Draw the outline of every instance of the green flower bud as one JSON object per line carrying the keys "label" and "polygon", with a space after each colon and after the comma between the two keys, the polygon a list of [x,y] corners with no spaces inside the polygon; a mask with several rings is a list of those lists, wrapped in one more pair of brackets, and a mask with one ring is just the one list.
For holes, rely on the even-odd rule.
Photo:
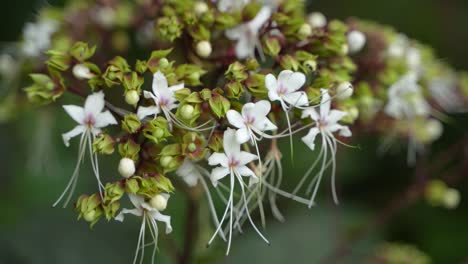
{"label": "green flower bud", "polygon": [[162,167],[167,168],[170,166],[172,161],[173,161],[173,157],[169,156],[164,156],[160,159],[160,163]]}
{"label": "green flower bud", "polygon": [[308,60],[304,62],[303,63],[304,69],[306,73],[311,73],[316,71],[317,69],[317,62],[314,60]]}
{"label": "green flower bud", "polygon": [[207,72],[201,68],[201,67],[197,65],[187,64],[183,64],[181,65],[180,65],[176,68],[175,73],[177,77],[177,79],[182,80],[186,85],[191,86],[197,86],[202,84],[200,81],[200,77],[204,75]]}
{"label": "green flower bud", "polygon": [[194,152],[197,148],[196,144],[194,143],[190,143],[189,145],[188,143],[187,150],[190,152]]}
{"label": "green flower bud", "polygon": [[125,93],[125,102],[130,105],[136,106],[140,99],[140,97],[137,91],[135,90],[131,90]]}
{"label": "green flower bud", "polygon": [[257,70],[260,66],[257,60],[253,58],[250,58],[246,59],[245,63],[246,69],[250,71],[253,71]]}
{"label": "green flower bud", "polygon": [[51,77],[43,74],[31,74],[30,76],[34,83],[30,86],[25,88],[25,91],[29,100],[34,103],[41,104],[47,104],[54,101],[62,95],[65,90],[65,87],[62,76],[57,72],[52,70],[51,72]]}
{"label": "green flower bud", "polygon": [[193,116],[194,110],[195,110],[193,106],[188,104],[187,105],[183,105],[181,109],[181,116],[185,119],[191,119]]}
{"label": "green flower bud", "polygon": [[212,51],[212,47],[209,41],[204,40],[197,43],[196,48],[196,52],[200,57],[205,58],[209,57],[211,55]]}
{"label": "green flower bud", "polygon": [[165,50],[157,50],[152,52],[150,57],[147,63],[147,67],[149,68],[152,73],[154,73],[161,69],[165,69],[171,65],[167,59],[166,57],[171,53],[172,49],[169,49]]}
{"label": "green flower bud", "polygon": [[146,61],[138,60],[137,60],[135,64],[135,71],[141,74],[145,73],[148,67],[147,68],[147,63]]}
{"label": "green flower bud", "polygon": [[135,194],[140,191],[140,186],[139,181],[135,178],[132,177],[132,178],[126,180],[125,183],[125,188],[126,192],[133,194]]}
{"label": "green flower bud", "polygon": [[425,197],[428,202],[433,206],[437,206],[442,205],[444,200],[444,196],[448,188],[444,182],[439,180],[431,180],[427,185],[425,191]]}
{"label": "green flower bud", "polygon": [[445,193],[443,197],[443,204],[445,208],[450,209],[454,209],[458,207],[460,200],[460,194],[458,190],[452,188],[448,188]]}
{"label": "green flower bud", "polygon": [[229,82],[226,86],[225,88],[227,97],[231,99],[239,99],[242,95],[244,92],[244,90],[242,84],[239,82]]}
{"label": "green flower bud", "polygon": [[158,144],[161,142],[165,142],[171,136],[172,136],[168,129],[169,125],[167,121],[167,120],[162,117],[157,117],[157,118],[147,123],[146,126],[143,131],[144,136],[156,144]]}
{"label": "green flower bud", "polygon": [[247,79],[248,75],[246,71],[246,67],[242,64],[241,63],[236,61],[236,62],[233,63],[229,65],[228,69],[225,73],[226,78],[232,81],[242,81],[246,79]]}
{"label": "green flower bud", "polygon": [[96,217],[96,210],[91,210],[89,211],[84,213],[83,215],[83,219],[88,222],[92,222],[95,221]]}
{"label": "green flower bud", "polygon": [[140,145],[131,139],[130,139],[123,143],[119,144],[119,148],[118,146],[120,156],[123,157],[124,157],[134,160],[132,161],[137,161],[139,156],[140,149]]}
{"label": "green flower bud", "polygon": [[46,62],[47,65],[52,68],[61,71],[66,71],[70,67],[71,59],[70,55],[65,51],[57,50],[50,50],[45,53],[50,57]]}
{"label": "green flower bud", "polygon": [[277,37],[264,37],[262,43],[263,41],[263,49],[265,53],[265,54],[275,57],[280,53],[281,49],[281,45]]}
{"label": "green flower bud", "polygon": [[298,35],[299,39],[305,39],[311,35],[312,33],[312,27],[308,24],[305,23],[301,25],[298,31]]}
{"label": "green flower bud", "polygon": [[95,153],[100,154],[109,155],[114,153],[114,147],[115,141],[110,135],[103,133],[101,133],[93,142],[93,150]]}
{"label": "green flower bud", "polygon": [[91,223],[91,227],[95,225],[94,224],[98,222],[103,213],[101,198],[96,194],[94,194],[89,196],[85,195],[80,196],[75,206],[75,208],[79,213],[79,218],[83,218],[86,221]]}
{"label": "green flower bud", "polygon": [[289,55],[285,55],[280,58],[280,65],[285,69],[296,71],[298,70],[300,65],[298,61],[293,57]]}
{"label": "green flower bud", "polygon": [[157,33],[161,38],[170,42],[172,42],[181,35],[182,31],[182,25],[179,21],[176,16],[172,16],[168,17],[162,17],[157,20],[157,24],[155,28]]}
{"label": "green flower bud", "polygon": [[132,113],[132,114],[127,115],[125,116],[123,121],[122,122],[122,129],[127,132],[131,134],[135,133],[139,130],[141,126],[141,122],[137,116],[137,115]]}
{"label": "green flower bud", "polygon": [[192,132],[185,134],[183,138],[182,151],[183,155],[187,158],[194,160],[199,160],[203,158],[205,156],[206,152],[206,143],[205,139],[196,133]]}
{"label": "green flower bud", "polygon": [[217,94],[213,94],[209,101],[208,100],[211,109],[214,114],[219,118],[224,117],[229,109],[230,109],[230,101],[221,95]]}
{"label": "green flower bud", "polygon": [[245,81],[245,85],[250,93],[254,96],[263,99],[268,97],[268,90],[266,89],[265,82],[265,75],[259,74],[253,74],[249,76],[249,78]]}
{"label": "green flower bud", "polygon": [[81,42],[76,42],[71,48],[69,52],[71,56],[80,62],[83,62],[87,60],[93,56],[95,52],[96,48],[96,46],[94,46],[90,48],[88,43]]}
{"label": "green flower bud", "polygon": [[122,83],[124,78],[124,74],[130,72],[130,68],[127,62],[124,58],[118,56],[110,61],[109,60],[109,65],[106,70],[103,76],[105,82],[108,87],[110,87],[114,85],[117,85]]}
{"label": "green flower bud", "polygon": [[214,132],[208,144],[208,146],[212,151],[217,152],[222,152],[223,148],[223,133],[219,131],[215,131],[217,132]]}

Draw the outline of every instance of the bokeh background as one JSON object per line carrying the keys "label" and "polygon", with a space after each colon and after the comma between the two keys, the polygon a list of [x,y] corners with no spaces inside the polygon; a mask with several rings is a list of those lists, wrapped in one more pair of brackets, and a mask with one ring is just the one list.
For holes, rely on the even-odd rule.
{"label": "bokeh background", "polygon": [[[206,256],[201,262],[216,259],[215,263],[353,263],[365,263],[383,241],[411,243],[431,257],[433,263],[468,263],[468,206],[464,199],[468,197],[467,180],[460,180],[456,186],[462,193],[461,205],[455,211],[431,207],[423,199],[389,214],[380,225],[372,226],[395,196],[402,195],[415,176],[414,170],[406,166],[404,151],[382,156],[375,155],[379,142],[375,137],[363,135],[353,140],[358,149],[340,149],[338,180],[341,205],[333,206],[327,186],[323,185],[319,206],[310,210],[284,200],[279,205],[287,217],[287,222],[282,224],[270,218],[267,223],[266,233],[272,242],[270,246],[265,245],[250,228],[243,236],[235,237],[230,257],[222,257],[224,245],[218,242],[210,250],[205,250],[206,235],[202,234],[197,251]],[[77,221],[72,209],[54,209],[50,206],[63,189],[73,169],[77,151],[76,144],[67,149],[63,145],[60,134],[72,127],[74,122],[54,105],[43,111],[30,110],[18,113],[14,122],[0,124],[0,263],[74,264],[87,263],[129,263],[134,253],[139,226],[138,220],[130,218],[126,223],[98,223],[92,231],[86,223]],[[468,58],[466,50],[468,39],[468,2],[464,0],[399,0],[387,1],[365,0],[308,0],[308,11],[321,11],[330,18],[344,19],[352,16],[367,19],[394,26],[411,37],[433,46],[440,58],[461,70],[468,70]],[[63,1],[14,0],[1,2],[0,39],[2,43],[14,41],[20,37],[23,23],[34,18],[35,11],[42,5],[61,5]],[[435,145],[435,149],[442,149],[466,133],[468,119],[459,114],[446,126],[444,135]],[[185,199],[175,194],[167,213],[172,214],[174,230],[175,244],[180,244],[185,220]],[[296,144],[297,151],[302,151],[291,165],[290,157],[285,157],[287,176],[294,177],[305,171],[312,154]],[[162,236],[157,263],[169,263],[170,243]],[[78,189],[91,193],[95,187],[91,177],[81,177]],[[104,160],[100,167],[110,175],[118,175],[115,167],[106,164],[116,164],[114,159]],[[353,242],[336,251],[343,240],[350,238]],[[201,222],[210,222],[207,217]],[[344,256],[336,258],[329,255]]]}

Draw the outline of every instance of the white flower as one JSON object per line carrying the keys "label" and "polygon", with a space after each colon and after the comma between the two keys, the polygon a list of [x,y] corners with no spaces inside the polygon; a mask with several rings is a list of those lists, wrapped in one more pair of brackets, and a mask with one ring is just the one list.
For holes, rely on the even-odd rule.
{"label": "white flower", "polygon": [[226,115],[229,123],[237,128],[236,134],[236,138],[239,143],[245,143],[250,139],[253,143],[258,139],[255,134],[263,135],[263,131],[277,130],[277,128],[267,117],[271,109],[271,103],[265,100],[263,100],[256,103],[248,103],[244,105],[242,109],[242,114],[234,110],[229,110]]}
{"label": "white flower", "polygon": [[92,144],[95,138],[101,131],[101,129],[109,125],[117,124],[117,121],[109,111],[102,111],[105,105],[104,94],[102,91],[90,95],[86,98],[84,107],[72,105],[63,105],[64,110],[79,124],[74,129],[61,135],[65,144],[68,148],[70,139],[81,134],[79,146],[77,163],[71,178],[63,193],[54,204],[54,208],[59,203],[66,193],[70,190],[68,197],[63,206],[66,207],[72,196],[78,178],[80,166],[85,154],[86,149],[89,149],[90,159],[94,174],[97,180],[100,193],[101,193],[104,187],[100,180],[97,154],[93,153]]}
{"label": "white flower", "polygon": [[82,134],[86,132],[90,132],[94,136],[98,135],[101,131],[101,129],[109,125],[117,124],[116,120],[110,112],[111,111],[107,111],[101,112],[104,108],[105,104],[104,97],[104,93],[101,91],[88,96],[83,107],[72,105],[64,105],[63,107],[73,120],[75,120],[78,124],[74,129],[62,135],[63,140],[66,146],[69,147],[69,140],[74,137],[78,135]]}
{"label": "white flower", "polygon": [[388,48],[387,54],[391,57],[400,58],[404,56],[409,45],[409,41],[407,36],[403,34],[399,34],[392,42]]}
{"label": "white flower", "polygon": [[[263,236],[251,219],[248,204],[245,184],[242,177],[250,177],[250,186],[254,183],[258,182],[258,178],[252,170],[246,165],[251,162],[258,159],[258,156],[245,151],[241,151],[240,144],[237,140],[235,130],[228,128],[224,133],[223,143],[224,153],[213,153],[208,160],[209,165],[213,166],[220,165],[211,171],[211,180],[214,186],[217,187],[219,181],[228,175],[230,179],[229,196],[223,216],[213,235],[208,244],[211,244],[218,233],[222,232],[222,225],[227,217],[229,218],[229,231],[228,245],[226,253],[227,255],[230,249],[232,234],[233,223],[235,218],[239,219],[243,217],[242,213],[246,214],[251,224],[259,235],[265,242],[269,243],[267,239]],[[241,192],[241,197],[240,204],[234,207],[234,186],[237,179]],[[237,210],[242,208],[241,213]],[[234,216],[234,212],[236,212],[236,217]]]}
{"label": "white flower", "polygon": [[321,89],[322,97],[320,106],[320,110],[318,113],[312,106],[303,111],[302,118],[309,117],[315,122],[315,127],[311,128],[308,134],[301,139],[310,149],[315,150],[315,140],[317,135],[321,135],[322,143],[321,150],[316,160],[293,192],[294,195],[302,186],[305,181],[312,172],[318,163],[322,161],[320,169],[318,173],[310,183],[307,189],[308,194],[312,192],[312,188],[315,187],[310,200],[309,206],[313,206],[314,202],[322,176],[329,165],[332,165],[332,192],[335,203],[338,203],[335,184],[336,159],[335,159],[338,141],[332,133],[339,132],[339,136],[347,137],[351,137],[351,132],[348,127],[337,123],[348,114],[347,113],[339,110],[330,110],[331,106],[331,98],[327,90]]}
{"label": "white flower", "polygon": [[213,169],[211,175],[211,180],[216,187],[218,181],[226,176],[231,173],[235,173],[243,176],[250,177],[251,184],[257,182],[258,182],[258,178],[251,169],[246,166],[249,163],[253,161],[258,159],[258,156],[245,151],[241,151],[240,147],[241,145],[238,141],[236,135],[236,131],[229,128],[225,131],[223,141],[224,153],[214,153],[209,157],[208,161],[210,166],[221,165],[218,167]]}
{"label": "white flower", "polygon": [[150,229],[150,234],[152,238],[154,245],[154,250],[157,250],[157,242],[158,230],[157,221],[164,222],[166,226],[165,230],[166,234],[172,232],[171,217],[167,215],[161,214],[159,210],[153,207],[152,204],[156,205],[160,209],[164,210],[167,204],[170,194],[163,193],[155,196],[153,202],[146,202],[143,196],[131,194],[128,195],[132,204],[136,208],[132,209],[124,209],[114,218],[118,221],[123,222],[125,214],[132,214],[139,217],[142,217],[142,223],[140,229],[134,261],[133,263],[136,263],[138,256],[138,251],[141,250],[140,258],[143,259],[144,257],[144,249],[147,245],[145,240],[146,230],[146,225],[148,225]]}
{"label": "white flower", "polygon": [[196,51],[199,56],[203,58],[206,58],[210,56],[212,52],[212,47],[210,42],[205,40],[198,42],[196,46]]}
{"label": "white flower", "polygon": [[22,51],[25,56],[30,57],[36,57],[49,48],[51,44],[51,38],[53,34],[57,31],[58,25],[56,21],[52,20],[42,20],[35,23],[26,23],[23,32],[23,38]]}
{"label": "white flower", "polygon": [[268,89],[268,96],[271,101],[280,101],[281,105],[286,112],[290,106],[296,107],[307,106],[309,102],[306,93],[303,91],[297,91],[305,84],[306,78],[304,74],[300,72],[295,72],[288,70],[284,70],[280,72],[277,80],[272,74],[268,74],[265,79],[266,88]]}
{"label": "white flower", "polygon": [[144,98],[150,98],[154,100],[155,106],[144,107],[142,106],[138,107],[137,115],[139,119],[143,119],[147,116],[154,115],[155,117],[162,110],[168,120],[172,120],[170,111],[175,108],[177,108],[177,101],[175,97],[175,91],[179,90],[184,88],[184,83],[168,87],[168,82],[165,76],[159,71],[154,74],[152,87],[153,93],[144,90]]}
{"label": "white flower", "polygon": [[253,20],[240,25],[232,29],[226,30],[226,37],[232,40],[238,40],[235,48],[235,52],[238,59],[243,59],[249,57],[254,57],[255,47],[260,47],[258,39],[258,35],[261,28],[270,17],[272,12],[270,7],[263,6]]}
{"label": "white flower", "polygon": [[388,93],[388,102],[384,109],[385,113],[394,118],[399,119],[408,118],[412,118],[416,116],[425,116],[429,115],[430,111],[430,106],[426,101],[421,91],[421,88],[418,84],[418,79],[416,73],[408,73],[399,80],[389,88]]}
{"label": "white flower", "polygon": [[315,139],[318,134],[323,134],[327,136],[331,136],[335,132],[339,131],[340,136],[349,137],[351,136],[351,132],[348,127],[340,124],[338,122],[347,115],[347,112],[336,110],[330,110],[331,106],[331,98],[326,90],[322,89],[322,96],[319,114],[315,109],[315,107],[310,107],[304,110],[302,114],[302,118],[310,117],[311,119],[315,121],[316,125],[315,127],[311,128],[309,132],[306,136],[302,138],[303,141],[310,149],[315,150]]}
{"label": "white flower", "polygon": [[356,53],[362,50],[366,43],[366,36],[361,32],[356,30],[352,30],[354,31],[349,32],[347,36],[348,44],[350,53]]}

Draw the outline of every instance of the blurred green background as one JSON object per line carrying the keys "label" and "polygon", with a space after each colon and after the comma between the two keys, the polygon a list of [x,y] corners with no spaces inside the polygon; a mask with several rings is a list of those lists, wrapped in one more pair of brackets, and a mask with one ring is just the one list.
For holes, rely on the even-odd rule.
{"label": "blurred green background", "polygon": [[[63,145],[60,134],[73,128],[73,123],[57,106],[41,111],[27,111],[18,113],[15,122],[0,125],[0,264],[21,263],[129,263],[133,257],[139,226],[138,219],[130,217],[124,224],[115,222],[98,224],[91,231],[86,223],[76,221],[76,214],[70,209],[53,209],[51,205],[63,189],[71,174],[77,154],[76,143],[67,149]],[[321,263],[342,240],[369,223],[387,204],[394,195],[402,192],[413,180],[414,170],[406,167],[404,150],[397,155],[377,156],[376,151],[378,144],[377,139],[366,136],[354,138],[354,144],[359,145],[360,149],[340,149],[338,174],[340,206],[333,206],[328,185],[322,185],[319,206],[310,210],[284,200],[279,204],[288,220],[284,225],[270,218],[265,232],[272,242],[271,246],[265,245],[249,227],[244,235],[235,237],[230,256],[218,258],[218,263]],[[308,2],[308,11],[321,11],[329,17],[343,19],[353,16],[391,25],[410,36],[434,47],[439,57],[461,70],[468,70],[466,47],[468,40],[468,2],[463,0],[399,0],[387,1],[365,0],[316,0]],[[434,263],[467,263],[468,259],[468,207],[463,199],[467,193],[465,180],[457,185],[462,194],[461,206],[454,210],[434,208],[421,201],[393,215],[388,223],[370,231],[358,241],[351,245],[353,252],[335,263],[364,263],[382,241],[392,241],[413,244],[430,256]],[[20,37],[23,23],[34,18],[35,11],[44,4],[60,5],[62,1],[15,0],[2,2],[0,31],[2,43],[16,40]],[[175,194],[167,212],[172,216],[176,243],[181,244],[185,219],[185,197]],[[446,133],[436,144],[436,148],[442,149],[455,139],[463,137],[467,122],[467,117],[458,116],[453,123],[446,126]],[[285,157],[287,176],[296,177],[305,171],[311,155],[298,143],[296,149],[308,154],[296,155],[294,164],[289,164],[289,157]],[[217,243],[209,250],[205,250],[206,237],[202,237],[197,250],[203,255],[213,251],[221,257],[225,244]],[[93,192],[95,188],[93,179],[84,174],[79,181],[78,192]],[[157,263],[169,263],[165,238],[160,239],[161,251],[157,258]],[[116,162],[103,159],[101,169],[108,168],[105,174],[117,176],[116,166],[105,166]],[[207,218],[200,221],[209,223]],[[84,167],[83,172],[91,171]]]}

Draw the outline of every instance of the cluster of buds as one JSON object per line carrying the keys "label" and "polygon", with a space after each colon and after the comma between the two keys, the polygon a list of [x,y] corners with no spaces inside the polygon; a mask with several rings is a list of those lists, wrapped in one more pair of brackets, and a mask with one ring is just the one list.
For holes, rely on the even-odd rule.
{"label": "cluster of buds", "polygon": [[[335,183],[337,152],[351,136],[354,127],[365,127],[380,133],[389,139],[406,138],[410,149],[419,150],[436,139],[442,134],[442,126],[434,111],[448,113],[463,109],[468,92],[468,80],[460,77],[448,67],[438,62],[427,48],[393,31],[371,23],[353,20],[346,23],[336,20],[328,21],[320,12],[304,16],[304,3],[300,0],[268,1],[264,5],[257,1],[182,1],[104,1],[88,5],[80,5],[72,0],[61,16],[52,16],[57,12],[43,12],[45,18],[54,19],[54,28],[47,31],[49,39],[41,44],[41,49],[47,44],[43,65],[35,65],[37,73],[31,74],[32,84],[24,90],[31,102],[45,104],[64,101],[62,94],[71,93],[85,98],[84,107],[64,105],[64,109],[78,125],[63,136],[66,146],[73,137],[80,136],[77,165],[65,190],[55,205],[68,195],[64,205],[72,199],[83,158],[88,154],[97,183],[97,193],[80,197],[75,205],[80,217],[94,225],[103,217],[122,221],[127,213],[143,218],[136,250],[145,252],[145,226],[149,228],[156,249],[157,245],[158,222],[165,222],[167,234],[172,231],[171,217],[162,213],[169,205],[169,194],[182,192],[188,189],[173,183],[180,177],[189,189],[202,186],[208,199],[215,231],[208,245],[217,237],[227,241],[229,253],[233,231],[240,231],[247,220],[264,241],[269,241],[257,227],[250,213],[257,208],[264,215],[263,202],[268,198],[273,215],[280,221],[285,220],[275,203],[278,196],[290,199],[310,207],[314,206],[321,181],[329,172],[334,202],[339,203]],[[282,171],[282,154],[276,142],[288,139],[293,156],[296,136],[313,152],[319,143],[318,154],[293,190],[283,190],[282,181],[290,181]],[[101,173],[98,161],[100,155],[119,155],[120,161],[114,166],[122,178],[112,182],[107,172]],[[214,188],[224,205],[223,215],[218,215],[210,193]],[[121,209],[121,200],[127,196],[135,208]],[[136,42],[131,41],[131,33],[137,31]]]}

